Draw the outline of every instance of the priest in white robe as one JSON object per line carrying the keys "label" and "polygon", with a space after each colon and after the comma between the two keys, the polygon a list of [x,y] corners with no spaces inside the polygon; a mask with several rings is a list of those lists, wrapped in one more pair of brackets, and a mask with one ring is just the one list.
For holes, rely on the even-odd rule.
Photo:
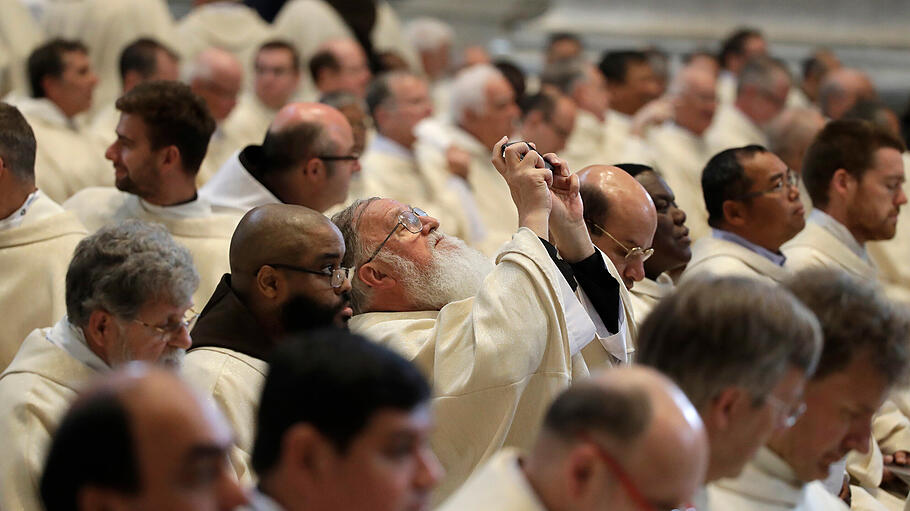
{"label": "priest in white robe", "polygon": [[573,169],[580,169],[590,165],[606,163],[607,134],[605,122],[609,104],[609,94],[607,90],[606,81],[599,69],[587,61],[578,60],[553,63],[545,68],[541,76],[542,86],[552,86],[574,101],[577,108],[577,113],[574,126],[566,142],[565,148],[560,154]]}
{"label": "priest in white robe", "polygon": [[635,50],[619,50],[606,53],[600,62],[599,67],[606,79],[610,98],[610,109],[606,116],[606,143],[605,154],[607,161],[596,162],[602,164],[612,164],[619,163],[625,152],[625,148],[633,128],[633,118],[642,112],[643,107],[660,97],[661,88],[656,75],[645,53]]}
{"label": "priest in white robe", "polygon": [[768,139],[765,130],[767,123],[774,119],[786,106],[786,99],[791,83],[788,70],[781,62],[765,57],[750,60],[739,76],[736,99],[734,103],[720,105],[713,122],[706,132],[709,153],[713,154],[729,148],[755,144],[768,146]]}
{"label": "priest in white robe", "polygon": [[67,271],[67,314],[52,327],[33,330],[24,341],[12,362],[0,376],[0,434],[4,440],[3,454],[0,458],[0,507],[13,510],[38,511],[43,509],[38,492],[38,485],[50,439],[67,407],[91,378],[134,360],[154,362],[173,368],[178,368],[184,351],[190,346],[187,315],[198,280],[189,253],[174,242],[162,228],[138,222],[127,222],[100,231],[82,240]]}
{"label": "priest in white robe", "polygon": [[28,81],[26,61],[30,53],[44,41],[45,35],[25,5],[20,1],[3,2],[0,6],[0,97],[6,97],[9,93],[18,96],[27,96],[31,93]]}
{"label": "priest in white robe", "polygon": [[736,275],[762,279],[772,282],[783,282],[791,273],[783,266],[787,258],[781,252],[781,246],[796,235],[805,226],[804,209],[799,197],[798,174],[787,167],[781,159],[758,145],[726,150],[714,156],[705,167],[702,179],[706,208],[709,213],[709,223],[713,227],[711,237],[699,239],[692,247],[692,258],[682,275],[683,281],[705,275]]}
{"label": "priest in white robe", "polygon": [[64,286],[66,270],[77,244],[86,234],[86,230],[74,215],[65,211],[35,187],[34,170],[35,138],[23,116],[12,106],[0,102],[0,129],[6,136],[0,144],[0,244],[0,307],[9,319],[0,326],[0,372],[9,364],[22,341],[31,330],[50,325],[65,313]]}
{"label": "priest in white robe", "polygon": [[[547,404],[576,378],[588,372],[578,352],[594,339],[596,329],[551,255],[557,250],[541,241],[552,234],[563,260],[577,267],[589,265],[599,268],[601,282],[579,281],[591,296],[602,296],[618,306],[615,290],[598,293],[604,279],[611,280],[584,227],[577,181],[558,159],[550,160],[557,167],[551,192],[545,179],[551,172],[534,166],[544,164],[524,143],[507,148],[505,160],[500,154],[505,136],[495,145],[493,161],[507,182],[522,220],[512,240],[503,246],[492,269],[483,255],[466,247],[460,240],[440,233],[438,221],[419,210],[384,198],[356,202],[332,218],[345,236],[345,264],[356,268],[352,281],[352,306],[355,312],[350,328],[392,348],[417,363],[431,378],[437,427],[431,443],[449,475],[435,495],[438,501],[463,483],[473,469],[503,446],[529,447]],[[598,308],[602,322],[616,324],[618,309]]]}
{"label": "priest in white robe", "polygon": [[195,303],[205,303],[228,268],[228,251],[231,235],[239,217],[235,215],[214,214],[206,201],[199,199],[195,185],[195,176],[215,124],[201,100],[190,92],[189,87],[177,82],[149,82],[135,87],[116,103],[122,114],[117,129],[117,141],[106,151],[106,157],[111,160],[116,187],[94,187],[83,190],[64,203],[64,208],[74,212],[91,232],[102,226],[133,218],[164,225],[175,239],[189,248],[202,280],[194,297]]}
{"label": "priest in white robe", "polygon": [[[630,501],[656,509],[682,508],[690,502],[704,475],[707,465],[708,446],[703,424],[689,401],[674,384],[655,371],[639,367],[603,371],[596,378],[574,386],[560,395],[550,407],[543,421],[542,432],[532,449],[525,455],[515,449],[504,449],[495,455],[469,479],[467,483],[440,507],[440,511],[471,511],[481,509],[516,511],[588,508],[616,509],[618,504]],[[641,399],[648,404],[645,408],[653,411],[648,418],[642,417]],[[593,447],[594,456],[586,453]]]}
{"label": "priest in white robe", "polygon": [[717,61],[721,68],[718,77],[718,101],[722,104],[729,104],[735,102],[738,78],[747,62],[753,58],[768,56],[768,44],[761,32],[754,28],[748,27],[742,27],[737,29],[722,42],[720,52]]}

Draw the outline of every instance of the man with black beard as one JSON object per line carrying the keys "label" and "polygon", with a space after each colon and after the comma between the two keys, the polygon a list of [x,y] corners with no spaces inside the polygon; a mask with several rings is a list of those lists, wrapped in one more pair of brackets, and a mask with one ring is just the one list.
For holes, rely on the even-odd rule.
{"label": "man with black beard", "polygon": [[288,335],[302,329],[330,326],[345,328],[350,317],[348,269],[340,266],[345,252],[345,246],[341,233],[325,216],[299,205],[272,204],[252,209],[242,218],[233,235],[230,247],[230,274],[225,275],[203,310],[192,332],[195,349],[187,354],[185,368],[186,377],[202,391],[211,395],[231,423],[237,441],[231,452],[231,463],[241,481],[252,482],[249,463],[253,439],[255,415],[261,390],[268,367],[266,361],[272,349]]}

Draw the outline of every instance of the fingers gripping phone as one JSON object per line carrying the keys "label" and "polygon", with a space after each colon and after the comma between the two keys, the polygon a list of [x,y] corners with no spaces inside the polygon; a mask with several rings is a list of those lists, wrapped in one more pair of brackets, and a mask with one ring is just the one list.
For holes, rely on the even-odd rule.
{"label": "fingers gripping phone", "polygon": [[[516,141],[512,142],[508,142],[502,146],[502,157],[505,158],[505,151],[507,147],[516,144],[523,143],[528,144],[529,149],[536,151],[533,146],[524,141]],[[542,158],[544,162],[546,168],[552,172],[555,171],[554,167],[547,160]],[[523,159],[523,156],[519,156],[520,160]]]}

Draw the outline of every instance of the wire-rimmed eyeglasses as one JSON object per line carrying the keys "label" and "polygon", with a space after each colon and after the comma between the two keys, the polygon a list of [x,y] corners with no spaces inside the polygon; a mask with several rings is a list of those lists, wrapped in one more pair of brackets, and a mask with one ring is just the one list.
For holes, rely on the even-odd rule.
{"label": "wire-rimmed eyeglasses", "polygon": [[397,231],[399,227],[403,227],[410,232],[416,234],[420,232],[423,227],[423,222],[419,219],[428,215],[422,209],[409,206],[408,209],[401,211],[398,215],[396,225],[379,245],[369,258],[359,265],[362,266],[372,261],[391,237]]}

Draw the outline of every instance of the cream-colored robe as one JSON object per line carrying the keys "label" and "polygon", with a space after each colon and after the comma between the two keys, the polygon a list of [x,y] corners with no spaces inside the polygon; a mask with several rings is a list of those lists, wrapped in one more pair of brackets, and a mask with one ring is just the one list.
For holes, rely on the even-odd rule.
{"label": "cream-colored robe", "polygon": [[669,121],[649,130],[645,139],[629,136],[623,161],[646,164],[652,167],[663,177],[674,194],[677,204],[686,214],[686,225],[690,230],[689,236],[694,241],[711,234],[701,183],[702,172],[711,156],[705,138],[697,135]]}
{"label": "cream-colored robe", "polygon": [[723,70],[718,74],[717,87],[717,94],[718,106],[725,104],[732,104],[736,98],[736,91],[738,83],[738,77],[730,71]]}
{"label": "cream-colored robe", "polygon": [[172,45],[176,40],[173,18],[165,0],[49,0],[46,5],[42,24],[49,37],[55,36],[81,40],[88,48],[94,69],[100,79],[94,94],[94,110],[113,102],[121,93],[122,85],[119,70],[119,59],[124,48],[140,37],[150,37],[166,45]]}
{"label": "cream-colored robe", "polygon": [[476,511],[485,510],[508,511],[547,511],[537,496],[519,464],[519,450],[507,448],[497,453],[483,466],[479,468],[472,477],[445,502],[436,511]]}
{"label": "cream-colored robe", "polygon": [[234,153],[206,184],[199,189],[200,198],[212,204],[213,211],[220,213],[233,214],[241,216],[254,207],[269,204],[281,204],[280,200],[260,182],[246,170],[240,161],[239,151]]}
{"label": "cream-colored robe", "polygon": [[0,3],[0,98],[12,93],[21,96],[27,96],[32,93],[27,74],[27,59],[31,52],[44,41],[45,37],[40,28],[25,5],[19,1],[8,0]]}
{"label": "cream-colored robe", "polygon": [[576,172],[592,164],[608,164],[606,153],[607,147],[607,133],[605,123],[601,121],[593,114],[582,109],[578,109],[574,127],[567,140],[565,149],[559,155],[567,162],[571,171]]}
{"label": "cream-colored robe", "polygon": [[272,27],[261,18],[256,11],[240,2],[230,0],[205,4],[195,7],[176,23],[177,39],[173,42],[178,45],[183,56],[185,65],[190,65],[201,52],[210,47],[217,47],[234,55],[243,67],[247,88],[251,88],[254,66],[254,57],[259,46],[273,37]]}
{"label": "cream-colored robe", "polygon": [[471,231],[458,197],[447,186],[448,180],[459,178],[453,176],[439,175],[438,169],[419,164],[414,154],[409,152],[402,146],[398,145],[399,153],[370,147],[360,159],[361,169],[356,184],[352,180],[351,199],[359,199],[373,197],[390,198],[422,209],[440,221],[441,230],[465,240],[467,244],[472,244]]}
{"label": "cream-colored robe", "polygon": [[[900,301],[906,304],[910,304],[910,260],[910,209],[906,205],[900,209],[894,238],[884,241],[868,242],[866,246],[869,255],[879,270],[879,278],[890,298]],[[910,167],[910,153],[904,152],[903,159],[905,173]],[[903,186],[905,194],[910,194],[910,181],[905,181]]]}
{"label": "cream-colored robe", "polygon": [[39,189],[56,202],[61,203],[81,189],[92,186],[104,186],[114,184],[114,171],[109,161],[104,158],[105,144],[93,134],[84,124],[82,119],[69,120],[55,104],[47,99],[23,98],[16,104],[34,131],[37,147],[35,166],[36,182]]}
{"label": "cream-colored robe", "polygon": [[681,277],[683,282],[695,277],[704,275],[725,276],[741,276],[758,279],[772,284],[782,282],[790,275],[790,271],[784,267],[779,266],[765,257],[738,244],[722,239],[710,237],[704,237],[696,242],[692,247],[692,257]]}
{"label": "cream-colored robe", "polygon": [[240,97],[236,106],[225,121],[224,129],[238,146],[234,150],[242,150],[246,145],[255,144],[261,144],[277,112],[264,105],[253,92],[247,92]]}
{"label": "cream-colored robe", "polygon": [[827,491],[820,481],[816,481],[806,484],[798,481],[791,467],[782,459],[766,447],[762,447],[751,461],[747,463],[742,472],[737,478],[720,480],[708,485],[708,496],[709,508],[713,511],[783,511],[787,510],[810,511],[835,511],[848,509],[847,505]]}
{"label": "cream-colored robe", "polygon": [[198,216],[179,218],[159,213],[155,210],[167,209],[149,205],[136,196],[111,188],[87,188],[66,202],[64,208],[73,211],[92,232],[102,226],[127,219],[138,219],[163,225],[175,240],[190,251],[200,278],[200,284],[193,298],[198,311],[206,303],[223,275],[230,272],[229,257],[230,241],[240,216],[213,213],[207,203],[199,204],[201,212]]}
{"label": "cream-colored robe", "polygon": [[[275,18],[273,25],[276,36],[289,41],[297,48],[303,62],[308,62],[321,44],[331,39],[342,38],[353,38],[353,34],[344,21],[330,5],[322,0],[289,0]],[[388,51],[396,53],[404,59],[412,70],[422,70],[418,53],[407,38],[400,21],[393,8],[385,1],[377,1],[377,10],[376,21],[370,37],[376,52]],[[301,95],[314,95],[315,88],[309,73],[302,73]]]}
{"label": "cream-colored robe", "polygon": [[674,284],[671,278],[665,273],[658,276],[657,280],[645,279],[636,283],[630,292],[630,300],[635,321],[635,330],[640,331],[641,326],[647,318],[650,313],[663,297],[672,292],[674,288]]}
{"label": "cream-colored robe", "polygon": [[573,326],[572,317],[587,316],[538,238],[530,229],[521,228],[499,254],[496,265],[475,297],[450,303],[438,311],[374,312],[354,316],[350,322],[350,330],[368,337],[396,351],[419,367],[431,382],[436,427],[432,439],[433,449],[448,473],[434,494],[437,503],[460,486],[475,468],[504,446],[527,448],[531,445],[545,412],[551,401],[577,377],[586,376],[587,370],[581,357],[571,355],[594,338],[594,324]]}
{"label": "cream-colored robe", "polygon": [[236,136],[234,132],[227,130],[225,126],[219,126],[211,136],[205,157],[196,176],[196,181],[197,187],[201,187],[211,179],[231,157],[234,153],[243,149],[247,143]]}
{"label": "cream-colored robe", "polygon": [[582,349],[581,353],[585,361],[585,365],[592,371],[606,369],[619,364],[631,364],[634,360],[634,355],[637,338],[637,322],[632,306],[631,293],[625,286],[621,277],[615,266],[606,254],[598,250],[608,270],[619,285],[620,305],[622,309],[619,320],[619,332],[611,335],[599,320],[594,320],[596,313],[584,294],[581,285],[576,292],[579,299],[589,312],[597,328],[597,335],[595,340]]}
{"label": "cream-colored robe", "polygon": [[74,358],[64,350],[48,341],[45,336],[51,328],[33,330],[24,341],[14,360],[0,376],[0,436],[3,440],[0,458],[0,509],[14,511],[42,511],[45,507],[40,503],[39,482],[51,436],[82,385],[98,373]]}
{"label": "cream-colored robe", "polygon": [[784,266],[795,273],[806,268],[833,268],[842,270],[865,280],[877,280],[877,270],[871,263],[864,260],[855,254],[832,234],[813,221],[810,215],[803,230],[792,239],[783,245],[781,250],[788,259]]}
{"label": "cream-colored robe", "polygon": [[625,150],[630,134],[632,118],[626,114],[610,109],[607,114],[605,123],[606,135],[606,146],[604,149],[604,157],[607,160],[599,163],[603,164],[610,164],[623,163],[622,159],[625,155]]}
{"label": "cream-colored robe", "polygon": [[768,148],[769,143],[768,138],[764,131],[745,115],[733,104],[719,104],[713,122],[706,132],[705,137],[710,155],[712,156],[726,149],[754,144],[758,144]]}
{"label": "cream-colored robe", "polygon": [[12,360],[22,341],[32,329],[50,326],[65,313],[65,276],[76,245],[88,233],[73,213],[65,212],[58,204],[40,194],[29,207],[22,223],[17,227],[0,231],[0,308],[6,320],[0,323],[0,370],[4,369]]}
{"label": "cream-colored robe", "polygon": [[248,485],[255,483],[256,477],[252,472],[250,462],[255,434],[256,415],[261,392],[268,369],[268,364],[261,360],[230,349],[213,347],[203,347],[188,352],[184,360],[183,373],[189,382],[206,395],[211,396],[230,424],[234,435],[234,443],[230,455],[230,462],[239,480]]}

